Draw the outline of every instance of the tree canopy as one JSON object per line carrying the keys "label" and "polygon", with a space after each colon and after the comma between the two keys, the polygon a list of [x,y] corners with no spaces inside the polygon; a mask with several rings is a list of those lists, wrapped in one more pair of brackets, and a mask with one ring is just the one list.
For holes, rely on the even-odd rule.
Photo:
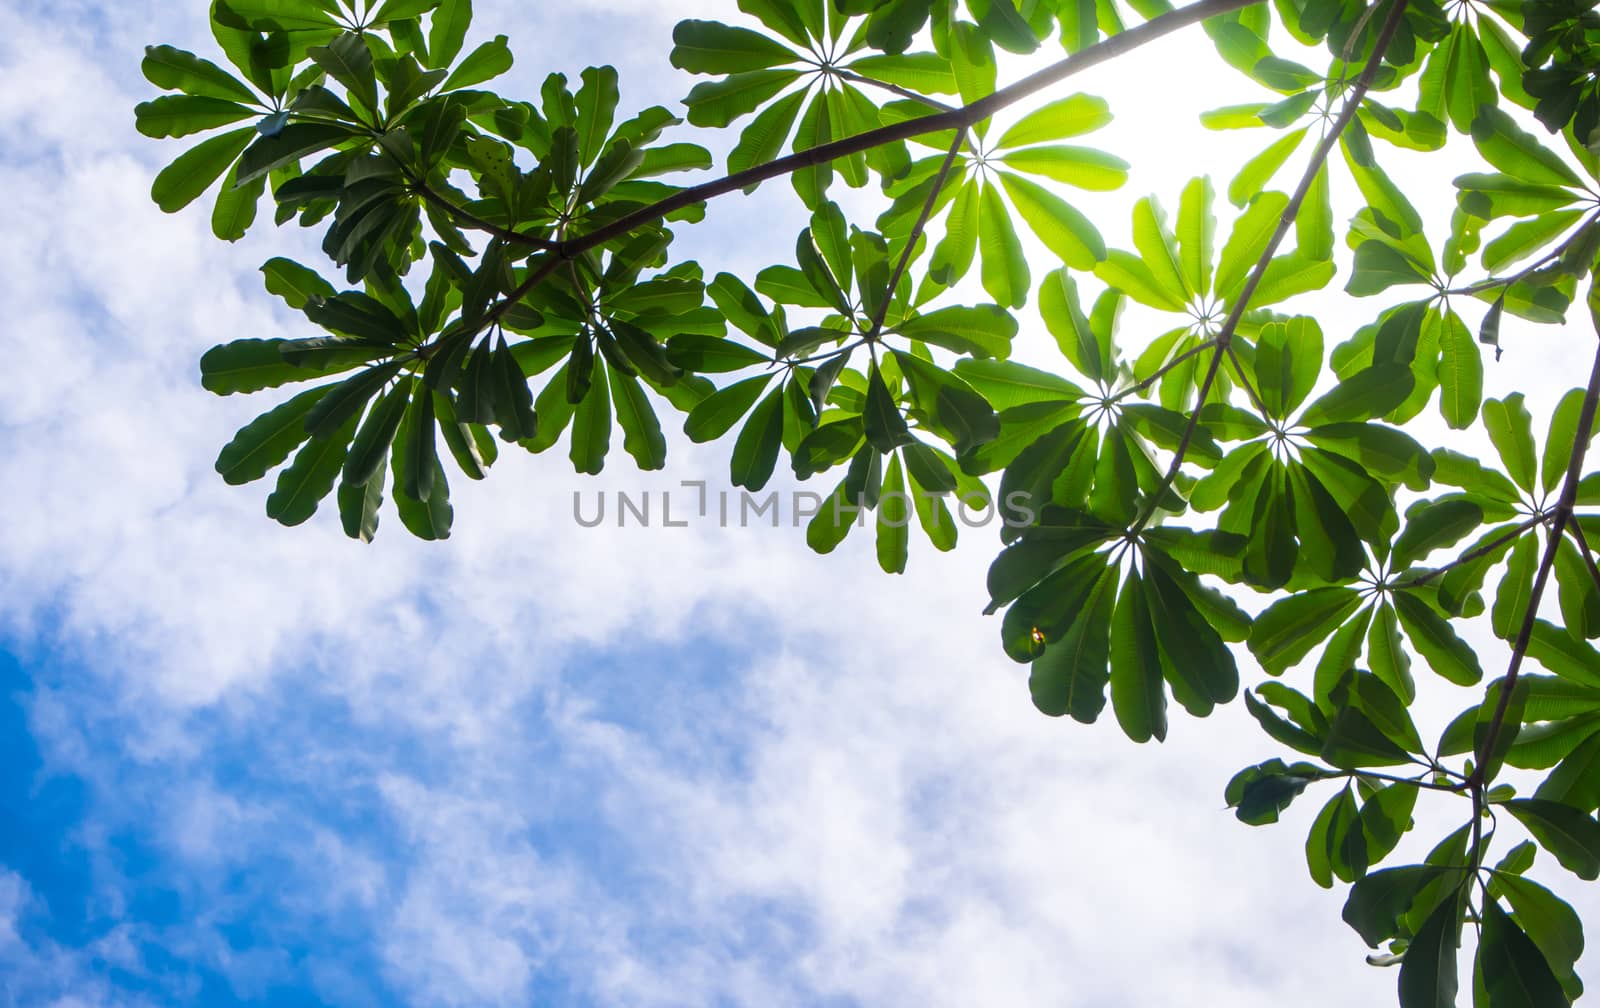
{"label": "tree canopy", "polygon": [[[1586,465],[1600,399],[1600,362],[1536,430],[1523,393],[1485,399],[1486,354],[1526,323],[1600,332],[1600,14],[1568,0],[1205,0],[1177,9],[1160,0],[739,0],[740,21],[685,20],[672,33],[671,65],[699,77],[681,105],[625,108],[614,68],[550,75],[532,100],[485,89],[514,63],[506,35],[467,50],[471,0],[214,0],[209,15],[221,62],[165,45],[148,48],[142,70],[164,94],[137,106],[137,127],[149,137],[200,137],[154,179],[152,198],[173,213],[209,194],[214,234],[235,241],[265,214],[320,231],[333,272],[277,257],[262,266],[266,289],[307,319],[305,338],[233,340],[202,356],[201,383],[218,395],[294,389],[226,443],[215,467],[230,485],[276,476],[266,513],[286,526],[307,522],[330,495],[348,535],[370,541],[390,498],[401,526],[425,540],[451,534],[450,478],[483,479],[504,451],[565,449],[577,472],[597,474],[620,447],[641,470],[666,466],[665,416],[695,442],[728,441],[731,483],[754,493],[770,486],[781,462],[828,493],[804,534],[820,553],[869,525],[885,572],[905,571],[913,526],[940,551],[955,548],[963,503],[1007,508],[988,585],[1005,655],[1028,666],[1032,701],[1042,713],[1092,723],[1107,711],[1135,742],[1166,737],[1171,702],[1197,718],[1239,698],[1246,655],[1270,676],[1241,699],[1281,755],[1240,771],[1225,788],[1239,820],[1262,826],[1311,792],[1323,803],[1304,845],[1312,881],[1350,886],[1343,917],[1396,975],[1402,1008],[1454,1005],[1464,975],[1476,1006],[1565,1005],[1581,994],[1579,916],[1530,869],[1600,878],[1600,474]],[[1244,133],[1224,188],[1205,177],[1133,205],[1132,249],[1111,248],[1072,194],[1121,188],[1130,164],[1090,144],[1112,115],[1106,98],[1070,91],[1072,76],[1180,30],[1224,73],[1244,74],[1263,99],[1208,112],[1205,126]],[[810,217],[790,257],[742,278],[672,256],[674,232],[702,219],[708,200],[767,184],[789,186]],[[1398,151],[1437,151],[1475,149],[1448,220],[1426,220],[1384,166]],[[1338,281],[1371,321],[1348,336],[1291,306]],[[1413,863],[1392,863],[1423,801],[1449,808],[1461,824]],[[1051,370],[1010,359],[1023,310],[1038,312],[1057,352]],[[1406,431],[1425,412],[1494,446],[1487,458]],[[1474,622],[1506,643],[1510,664],[1488,670],[1463,633]],[[1413,716],[1425,696],[1460,712],[1434,741]],[[684,135],[727,128],[738,134],[722,163]],[[1166,326],[1121,325],[1128,306]],[[710,171],[712,180],[678,186],[677,173]]]}

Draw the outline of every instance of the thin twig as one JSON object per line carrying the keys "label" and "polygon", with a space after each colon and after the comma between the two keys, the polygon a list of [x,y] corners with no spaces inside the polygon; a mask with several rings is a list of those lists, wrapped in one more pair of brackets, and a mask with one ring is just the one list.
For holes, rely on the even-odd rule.
{"label": "thin twig", "polygon": [[1520,537],[1530,529],[1546,520],[1548,516],[1541,512],[1486,544],[1467,552],[1449,563],[1412,578],[1398,582],[1389,586],[1396,591],[1423,586],[1443,575],[1454,568],[1494,552],[1506,543]]}
{"label": "thin twig", "polygon": [[952,111],[954,107],[931,97],[894,84],[862,75],[848,69],[835,67],[832,71],[833,75],[845,80],[874,87],[896,95],[904,99],[913,101],[939,111]]}
{"label": "thin twig", "polygon": [[1182,353],[1141,381],[1118,392],[1111,396],[1110,401],[1116,403],[1131,395],[1142,393],[1168,373],[1189,360],[1216,346],[1216,340],[1213,338],[1197,345]]}
{"label": "thin twig", "polygon": [[869,344],[879,338],[889,308],[895,294],[938,203],[940,194],[952,170],[966,136],[966,130],[962,129],[957,132],[939,169],[924,205],[907,238],[905,247],[892,273],[883,298],[872,319],[872,325],[866,339]]}
{"label": "thin twig", "polygon": [[1463,789],[1464,785],[1448,784],[1442,784],[1422,778],[1407,778],[1394,775],[1366,770],[1358,770],[1346,776],[1374,779],[1397,784],[1413,786],[1424,789],[1457,792]]}

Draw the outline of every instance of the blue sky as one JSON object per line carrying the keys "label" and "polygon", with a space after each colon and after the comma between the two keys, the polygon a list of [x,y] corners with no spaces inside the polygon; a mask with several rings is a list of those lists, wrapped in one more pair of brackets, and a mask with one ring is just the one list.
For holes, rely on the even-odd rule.
{"label": "blue sky", "polygon": [[[264,402],[200,391],[196,359],[220,339],[302,332],[260,289],[259,262],[313,247],[308,235],[263,228],[233,247],[214,242],[200,208],[166,218],[147,201],[149,179],[176,151],[132,131],[142,45],[165,41],[209,52],[201,4],[20,4],[0,8],[0,187],[9,194],[0,257],[8,339],[23,351],[0,402],[0,484],[11,489],[0,545],[0,995],[3,1008],[198,1005],[1065,1005],[1379,1003],[1392,996],[1393,973],[1363,967],[1361,942],[1337,920],[1342,897],[1309,884],[1298,847],[1313,805],[1272,831],[1243,828],[1222,809],[1221,786],[1233,770],[1274,753],[1237,708],[1176,727],[1165,748],[1133,747],[1108,723],[1085,729],[1036,716],[981,607],[992,543],[979,535],[950,557],[915,551],[906,578],[879,575],[863,536],[820,558],[790,529],[579,529],[571,519],[571,492],[668,491],[689,477],[726,485],[726,447],[674,443],[670,473],[643,477],[615,461],[598,481],[575,480],[561,456],[508,458],[485,485],[457,486],[458,536],[443,546],[416,543],[389,527],[369,549],[345,541],[328,514],[286,531],[260,514],[267,487],[226,488],[210,469],[217,447]],[[728,14],[731,2],[517,3],[480,3],[477,33],[508,32],[520,61],[505,90],[532,91],[545,72],[610,61],[621,68],[625,103],[676,99],[689,85],[664,59],[675,18]],[[1107,143],[1141,168],[1101,225],[1115,241],[1133,195],[1176,191],[1186,172],[1225,149],[1184,111],[1152,108],[1130,72],[1084,84],[1112,95],[1120,120]],[[683,253],[746,275],[789,248],[799,220],[780,186],[731,200],[682,238]],[[1537,330],[1492,378],[1506,387],[1569,367],[1554,338]],[[1255,96],[1225,76],[1196,109]],[[1176,42],[1154,58],[1194,59]]]}

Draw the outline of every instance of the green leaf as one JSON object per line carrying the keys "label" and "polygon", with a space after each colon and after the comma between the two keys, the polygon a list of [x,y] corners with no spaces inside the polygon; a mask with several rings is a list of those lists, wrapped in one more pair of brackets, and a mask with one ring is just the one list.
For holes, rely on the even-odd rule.
{"label": "green leaf", "polygon": [[633,457],[641,470],[658,470],[665,467],[667,448],[659,421],[637,378],[614,371],[612,375],[611,391],[617,419],[624,433],[624,450]]}
{"label": "green leaf", "polygon": [[261,478],[269,471],[284,462],[294,450],[311,436],[305,429],[305,416],[334,387],[330,385],[308,390],[256,418],[238,431],[234,437],[222,450],[215,464],[216,470],[228,485],[241,485]]}
{"label": "green leaf", "polygon": [[582,399],[574,407],[569,455],[577,473],[597,476],[603,469],[606,455],[610,446],[612,411],[608,392],[607,367],[599,366],[593,369],[591,381]]}
{"label": "green leaf", "polygon": [[[1281,743],[1309,755],[1319,755],[1322,748],[1322,741],[1308,730],[1279,715],[1266,703],[1247,690],[1243,696],[1246,708],[1268,736]],[[1321,881],[1324,862],[1319,860],[1311,866],[1314,878],[1319,880],[1319,884],[1326,888],[1332,883]],[[1312,848],[1308,848],[1308,856],[1313,853]]]}
{"label": "green leaf", "polygon": [[427,42],[428,66],[437,68],[448,67],[459,55],[472,18],[471,0],[441,0],[431,18]]}
{"label": "green leaf", "polygon": [[1167,730],[1164,678],[1160,652],[1142,577],[1134,571],[1124,583],[1111,621],[1111,696],[1114,713],[1124,733],[1135,742],[1145,742],[1153,738],[1163,742]]}
{"label": "green leaf", "polygon": [[1530,219],[1513,223],[1500,235],[1486,244],[1483,251],[1483,267],[1491,273],[1498,273],[1548,245],[1584,217],[1585,213],[1581,208],[1549,212]]}
{"label": "green leaf", "polygon": [[[1228,198],[1235,206],[1244,207],[1255,195],[1266,191],[1272,178],[1287,160],[1298,148],[1308,131],[1308,127],[1302,127],[1285,134],[1244,164],[1228,186]],[[1247,113],[1253,125],[1263,125],[1252,113]]]}
{"label": "green leaf", "polygon": [[1311,403],[1301,415],[1300,424],[1312,428],[1335,423],[1363,421],[1384,415],[1403,403],[1415,384],[1415,377],[1409,365],[1394,363],[1373,365],[1344,379],[1334,388]]}
{"label": "green leaf", "polygon": [[1109,382],[1114,378],[1115,352],[1111,342],[1111,331],[1120,297],[1110,294],[1101,299],[1108,309],[1103,315],[1098,304],[1094,313],[1095,324],[1081,311],[1077,286],[1068,269],[1061,269],[1050,274],[1041,285],[1039,308],[1041,316],[1063,355],[1076,370],[1092,381]]}
{"label": "green leaf", "polygon": [[307,417],[306,428],[314,436],[326,436],[342,425],[347,418],[358,415],[374,395],[399,373],[403,363],[396,361],[368,368],[360,373],[333,386],[329,394],[320,401]]}
{"label": "green leaf", "polygon": [[1479,348],[1473,335],[1454,311],[1447,311],[1442,318],[1439,339],[1441,354],[1438,373],[1440,382],[1440,410],[1451,429],[1464,430],[1476,420],[1483,393],[1483,367]]}
{"label": "green leaf", "polygon": [[1194,293],[1187,285],[1179,258],[1176,240],[1167,226],[1164,213],[1151,196],[1135,203],[1133,214],[1133,238],[1136,249],[1155,281],[1172,300],[1186,304]]}
{"label": "green leaf", "polygon": [[440,88],[441,92],[449,92],[473,87],[508,72],[514,64],[514,58],[508,44],[508,36],[500,35],[478,47],[461,61]]}
{"label": "green leaf", "polygon": [[1527,654],[1556,674],[1572,681],[1600,687],[1600,651],[1543,619],[1536,621]]}
{"label": "green leaf", "polygon": [[268,260],[261,268],[267,290],[283,299],[291,309],[301,310],[314,298],[332,298],[336,293],[334,287],[314,271],[289,259],[279,257]]}
{"label": "green leaf", "polygon": [[777,66],[796,61],[797,54],[785,46],[757,32],[712,21],[685,20],[678,22],[673,31],[674,46],[669,57],[673,66],[697,74],[734,74]]}
{"label": "green leaf", "polygon": [[1018,323],[1014,316],[995,305],[981,305],[976,307],[952,306],[917,316],[900,325],[897,330],[903,336],[935,345],[959,354],[980,358],[998,358],[1002,360],[1009,356],[1012,342],[1018,331]]}
{"label": "green leaf", "polygon": [[463,474],[475,481],[487,478],[489,468],[498,458],[499,450],[486,425],[463,423],[456,412],[454,403],[446,392],[436,390],[432,393],[440,433],[450,454]]}
{"label": "green leaf", "polygon": [[880,453],[887,453],[911,440],[911,435],[893,395],[888,388],[879,370],[874,366],[869,373],[863,417],[867,439]]}
{"label": "green leaf", "polygon": [[1183,301],[1174,298],[1156,279],[1144,262],[1138,257],[1121,250],[1112,249],[1107,252],[1106,259],[1094,267],[1094,275],[1108,285],[1122,292],[1140,303],[1163,311],[1184,312],[1186,307]]}
{"label": "green leaf", "polygon": [[203,387],[219,395],[254,391],[346,371],[388,352],[389,348],[356,343],[352,341],[334,341],[324,348],[319,344],[317,353],[301,365],[287,362],[284,350],[300,345],[288,341],[245,339],[214,347],[201,357],[201,382]]}
{"label": "green leaf", "polygon": [[1586,880],[1593,881],[1600,877],[1600,823],[1593,817],[1562,803],[1541,798],[1512,799],[1503,805],[1561,865]]}
{"label": "green leaf", "polygon": [[1489,399],[1482,404],[1483,423],[1499,454],[1506,471],[1522,490],[1531,492],[1534,486],[1536,459],[1534,442],[1531,430],[1531,418],[1524,404],[1522,393],[1514,393],[1501,400]]}
{"label": "green leaf", "polygon": [[1270,674],[1278,675],[1296,665],[1319,643],[1359,607],[1362,598],[1356,590],[1344,587],[1325,587],[1290,595],[1276,602],[1260,615],[1253,624],[1249,640],[1250,651]]}
{"label": "green leaf", "polygon": [[1538,564],[1539,544],[1535,536],[1521,536],[1512,546],[1505,573],[1500,582],[1491,612],[1491,625],[1496,636],[1506,640],[1514,639],[1518,634],[1531,598],[1535,571]]}
{"label": "green leaf", "polygon": [[1213,290],[1225,301],[1231,302],[1240,292],[1245,280],[1263,253],[1287,206],[1288,197],[1279,192],[1263,192],[1255,197],[1235,222],[1221,253]]}
{"label": "green leaf", "polygon": [[350,538],[369,543],[374,540],[379,524],[379,510],[382,504],[385,481],[380,468],[379,477],[368,481],[363,485],[354,485],[341,481],[337,491],[337,501],[344,530]]}
{"label": "green leaf", "polygon": [[212,217],[212,233],[219,240],[233,242],[242,239],[255,219],[259,201],[265,190],[266,178],[259,178],[243,187],[233,186],[231,173],[223,185],[216,201]]}
{"label": "green leaf", "polygon": [[222,68],[189,52],[165,45],[159,46],[147,46],[140,70],[150,82],[163,89],[181,91],[187,94],[215,98],[247,104],[259,104],[259,100],[253,91]]}
{"label": "green leaf", "polygon": [[1241,821],[1251,825],[1264,825],[1277,822],[1279,816],[1308,785],[1335,775],[1312,764],[1301,762],[1286,766],[1281,759],[1273,759],[1241,771],[1231,779],[1225,791],[1225,800]]}
{"label": "green leaf", "polygon": [[848,64],[849,69],[870,79],[899,86],[925,94],[954,94],[958,88],[949,62],[934,53],[902,53],[898,54],[873,54],[855,59]]}
{"label": "green leaf", "polygon": [[1284,322],[1270,323],[1262,327],[1256,337],[1255,368],[1257,389],[1269,414],[1276,419],[1287,419],[1308,397],[1321,373],[1323,357],[1323,333],[1313,318],[1297,317]]}
{"label": "green leaf", "polygon": [[1441,676],[1458,685],[1472,685],[1482,680],[1482,669],[1474,650],[1454,632],[1447,621],[1438,615],[1424,602],[1409,591],[1399,591],[1392,596],[1400,623],[1410,641],[1430,667]]}
{"label": "green leaf", "polygon": [[1409,758],[1405,748],[1390,739],[1366,713],[1354,706],[1345,706],[1334,716],[1325,734],[1321,757],[1332,765],[1348,770],[1370,767],[1396,766],[1408,763]]}
{"label": "green leaf", "polygon": [[783,389],[781,385],[772,390],[753,411],[735,442],[731,463],[732,484],[758,492],[770,480],[782,447],[783,425]]}
{"label": "green leaf", "polygon": [[771,380],[771,375],[763,375],[741,381],[711,395],[691,411],[684,424],[684,431],[691,441],[701,443],[721,437],[749,412]]}
{"label": "green leaf", "polygon": [[1490,1002],[1496,1008],[1543,1008],[1568,1004],[1568,997],[1537,944],[1491,899],[1484,905],[1483,926],[1478,955],[1479,969],[1484,979]]}
{"label": "green leaf", "polygon": [[342,84],[361,107],[373,113],[378,107],[377,86],[372,54],[361,34],[345,33],[334,38],[328,45],[310,48],[308,55],[327,75]]}
{"label": "green leaf", "polygon": [[1209,177],[1196,177],[1186,185],[1181,198],[1177,226],[1176,240],[1180,253],[1181,270],[1186,287],[1191,291],[1205,292],[1210,290],[1214,255],[1215,220],[1213,209],[1214,196]]}
{"label": "green leaf", "polygon": [[[493,390],[488,397],[492,400],[494,416],[501,429],[501,438],[507,441],[525,441],[537,437],[538,420],[527,378],[511,347],[506,343],[503,334],[492,356],[482,366],[488,373],[485,377]],[[487,350],[487,338],[483,349]]]}
{"label": "green leaf", "polygon": [[1073,269],[1089,271],[1107,255],[1104,240],[1091,221],[1074,207],[1042,186],[1011,172],[997,172],[1003,187],[1022,218],[1034,235],[1054,254]]}
{"label": "green leaf", "polygon": [[1025,115],[1004,133],[995,146],[1002,149],[1007,149],[1062,140],[1082,135],[1100,129],[1112,121],[1108,103],[1103,98],[1082,94],[1075,94],[1046,104]]}
{"label": "green leaf", "polygon": [[697,334],[680,334],[669,338],[666,349],[666,356],[674,365],[686,371],[701,374],[725,373],[764,364],[770,360],[768,354],[717,336]]}
{"label": "green leaf", "polygon": [[[615,112],[619,99],[617,70],[609,66],[585,68],[581,74],[583,83],[575,97],[577,112],[576,128],[582,164],[588,165],[600,158],[614,122]],[[630,150],[634,145],[623,138],[614,142],[619,150],[625,143]],[[601,170],[598,166],[593,174],[600,174]]]}
{"label": "green leaf", "polygon": [[1330,185],[1330,171],[1324,164],[1314,178],[1313,184],[1296,219],[1296,233],[1298,252],[1311,260],[1320,261],[1332,259],[1334,247],[1334,227]]}
{"label": "green leaf", "polygon": [[1408,509],[1406,527],[1394,543],[1391,555],[1391,565],[1399,570],[1427,556],[1434,550],[1451,546],[1480,527],[1484,518],[1482,506],[1458,496],[1434,501],[1420,502]]}
{"label": "green leaf", "polygon": [[1573,969],[1584,949],[1584,938],[1581,920],[1573,908],[1545,887],[1527,878],[1497,872],[1492,885],[1500,890],[1515,912],[1517,923],[1536,946],[1543,959],[1570,995],[1582,991]]}
{"label": "green leaf", "polygon": [[878,508],[876,551],[880,568],[886,573],[896,574],[903,573],[906,567],[911,516],[910,499],[906,492],[904,477],[899,455],[892,455],[882,485]]}
{"label": "green leaf", "polygon": [[984,289],[1003,307],[1019,308],[1025,305],[1030,288],[1030,276],[1025,252],[1013,226],[997,189],[985,181],[982,186],[981,200],[983,225],[978,234],[978,241],[982,256],[981,271]]}
{"label": "green leaf", "polygon": [[390,450],[411,398],[412,382],[401,382],[386,393],[373,408],[355,435],[343,469],[343,482],[352,487],[361,487],[384,471]]}
{"label": "green leaf", "polygon": [[1269,263],[1251,299],[1250,305],[1260,307],[1275,304],[1296,296],[1325,288],[1336,273],[1336,265],[1328,260],[1314,260],[1297,251],[1273,258]]}
{"label": "green leaf", "polygon": [[344,462],[348,445],[355,432],[357,418],[352,414],[338,427],[318,436],[313,436],[300,450],[291,464],[281,472],[273,493],[268,497],[266,506],[267,516],[286,526],[298,525],[309,519],[315,512],[321,499],[331,493]]}
{"label": "green leaf", "polygon": [[169,95],[139,104],[135,109],[136,127],[143,135],[154,138],[183,137],[233,123],[258,115],[257,110],[237,102],[212,97],[188,95]]}
{"label": "green leaf", "polygon": [[1561,399],[1553,413],[1548,436],[1541,459],[1541,485],[1545,494],[1552,494],[1562,483],[1568,471],[1577,441],[1577,433],[1585,396],[1582,389],[1572,389]]}
{"label": "green leaf", "polygon": [[1414,865],[1381,870],[1368,874],[1353,885],[1342,911],[1342,917],[1362,938],[1369,947],[1377,948],[1382,941],[1397,935],[1400,918],[1407,913],[1425,888],[1445,875],[1448,869],[1431,865]]}
{"label": "green leaf", "polygon": [[431,390],[423,383],[413,383],[413,396],[405,416],[406,437],[399,449],[406,455],[405,478],[399,482],[398,488],[411,498],[420,501],[429,501],[434,488],[433,477],[440,467],[436,444],[438,430],[434,397]]}
{"label": "green leaf", "polygon": [[1095,558],[1087,558],[1083,569],[1099,571],[1091,578],[1079,579],[1086,588],[1081,601],[1073,607],[1078,613],[1061,639],[1048,645],[1041,656],[1032,662],[1029,687],[1035,707],[1049,716],[1069,715],[1081,723],[1093,723],[1104,708],[1109,680],[1110,637],[1106,630],[1112,619],[1118,581],[1117,571]]}
{"label": "green leaf", "polygon": [[1565,188],[1530,183],[1502,173],[1470,173],[1455,178],[1455,184],[1459,190],[1458,198],[1462,208],[1480,218],[1493,219],[1505,216],[1528,217],[1565,209],[1579,202],[1577,195]]}
{"label": "green leaf", "polygon": [[288,125],[275,135],[260,137],[244,151],[236,167],[236,186],[244,184],[309,155],[351,139],[352,133],[348,127],[332,123],[296,122]]}
{"label": "green leaf", "polygon": [[1378,864],[1394,850],[1404,835],[1412,829],[1414,822],[1412,817],[1421,788],[1410,784],[1393,784],[1383,789],[1363,803],[1360,817],[1369,864]]}
{"label": "green leaf", "polygon": [[1408,946],[1399,977],[1399,997],[1401,1008],[1456,1008],[1457,981],[1457,936],[1459,913],[1457,899],[1447,898],[1431,912]]}
{"label": "green leaf", "polygon": [[250,23],[252,27],[264,30],[300,30],[316,28],[333,28],[335,23],[329,9],[330,5],[319,0],[227,0],[226,7],[230,13]]}
{"label": "green leaf", "polygon": [[1600,806],[1600,733],[1592,735],[1569,752],[1535,792],[1535,797],[1559,802],[1590,813]]}
{"label": "green leaf", "polygon": [[256,136],[254,129],[248,127],[209,138],[181,155],[157,175],[152,185],[151,198],[164,212],[173,213],[193,202],[223,175]]}
{"label": "green leaf", "polygon": [[1358,808],[1350,787],[1346,786],[1327,802],[1313,823],[1306,841],[1306,855],[1309,869],[1314,881],[1324,888],[1331,888],[1334,875],[1349,883],[1365,873],[1366,857],[1363,834],[1360,827]]}
{"label": "green leaf", "polygon": [[[426,501],[417,500],[406,492],[405,487],[416,481],[407,473],[408,454],[405,450],[391,453],[395,504],[403,525],[417,537],[427,541],[448,539],[453,519],[453,509],[449,502],[447,478],[441,463],[435,458],[435,470],[429,483],[432,488],[431,497]],[[404,419],[395,439],[402,444],[409,443],[411,437]]]}
{"label": "green leaf", "polygon": [[1088,191],[1112,191],[1121,187],[1128,179],[1129,164],[1122,159],[1096,149],[1072,145],[1052,145],[1008,151],[995,158],[1000,163],[1022,173],[1041,176]]}
{"label": "green leaf", "polygon": [[1379,241],[1365,241],[1356,248],[1351,277],[1345,288],[1347,293],[1359,297],[1380,293],[1392,286],[1411,284],[1430,284],[1430,274],[1410,257],[1387,243]]}
{"label": "green leaf", "polygon": [[1055,403],[1065,406],[1085,397],[1084,390],[1056,374],[1008,361],[965,359],[957,362],[954,372],[997,409],[1004,411],[1026,404]]}
{"label": "green leaf", "polygon": [[1489,163],[1499,170],[1527,182],[1540,185],[1582,187],[1583,183],[1558,155],[1543,146],[1530,134],[1521,129],[1515,120],[1499,107],[1489,105],[1476,110],[1471,126],[1472,138],[1479,151]]}
{"label": "green leaf", "polygon": [[788,69],[772,69],[733,74],[719,81],[697,84],[684,101],[688,107],[687,119],[691,125],[706,127],[722,127],[758,108],[801,77],[799,71]]}

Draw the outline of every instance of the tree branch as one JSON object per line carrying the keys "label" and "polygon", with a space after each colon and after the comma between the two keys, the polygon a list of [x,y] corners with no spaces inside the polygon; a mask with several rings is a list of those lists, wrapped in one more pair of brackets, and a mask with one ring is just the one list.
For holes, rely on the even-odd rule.
{"label": "tree branch", "polygon": [[901,140],[949,129],[964,130],[1008,106],[1071,76],[1125,54],[1177,30],[1215,16],[1248,6],[1253,0],[1204,0],[1166,13],[1087,48],[964,107],[896,123],[802,151],[676,193],[580,237],[558,242],[552,251],[504,301],[486,315],[485,324],[496,322],[515,304],[548,278],[562,259],[570,259],[686,207],[778,177]]}
{"label": "tree branch", "polygon": [[1203,0],[1194,4],[1168,12],[1071,55],[1015,83],[963,107],[889,125],[802,151],[677,193],[585,235],[562,244],[561,254],[569,257],[595,247],[688,206],[806,168],[816,166],[889,143],[943,130],[968,128],[1003,109],[1073,75],[1116,58],[1179,29],[1249,5],[1254,0]]}
{"label": "tree branch", "polygon": [[1588,447],[1593,431],[1597,407],[1600,403],[1600,348],[1596,356],[1576,431],[1576,438],[1559,502],[1556,506],[1545,552],[1537,571],[1507,672],[1503,678],[1496,708],[1484,737],[1483,745],[1475,750],[1475,765],[1472,776],[1475,810],[1481,810],[1482,789],[1485,782],[1485,755],[1493,753],[1509,709],[1512,695],[1537,619],[1541,600],[1553,568],[1562,536],[1571,519]]}

